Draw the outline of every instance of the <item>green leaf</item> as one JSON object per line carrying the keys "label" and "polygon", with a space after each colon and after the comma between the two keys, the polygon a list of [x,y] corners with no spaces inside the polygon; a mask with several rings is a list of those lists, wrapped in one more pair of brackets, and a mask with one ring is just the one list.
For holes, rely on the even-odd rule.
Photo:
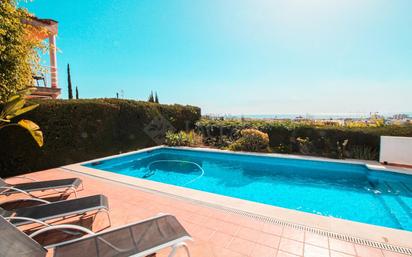
{"label": "green leaf", "polygon": [[39,126],[35,123],[29,120],[20,120],[17,124],[28,131],[39,146],[42,147],[44,142],[43,139],[43,134]]}
{"label": "green leaf", "polygon": [[12,96],[8,98],[6,102],[8,103],[18,98],[21,98],[21,96],[17,94],[13,95]]}
{"label": "green leaf", "polygon": [[5,106],[4,107],[3,112],[7,115],[11,115],[19,109],[23,107],[25,103],[25,100],[23,99],[17,98],[11,101],[12,102],[7,102]]}
{"label": "green leaf", "polygon": [[33,92],[37,90],[35,87],[31,87],[24,89],[17,92],[16,94],[20,96],[20,97],[24,97],[29,95],[33,93]]}
{"label": "green leaf", "polygon": [[38,107],[39,105],[40,104],[36,104],[34,105],[28,106],[20,109],[16,111],[12,114],[6,116],[6,119],[11,119],[17,116],[21,115],[34,109]]}

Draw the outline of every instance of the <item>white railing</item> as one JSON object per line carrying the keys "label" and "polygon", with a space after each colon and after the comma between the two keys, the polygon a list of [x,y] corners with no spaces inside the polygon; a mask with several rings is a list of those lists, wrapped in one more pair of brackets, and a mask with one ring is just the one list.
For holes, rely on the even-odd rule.
{"label": "white railing", "polygon": [[[41,65],[41,66],[44,70],[44,72],[40,73],[34,74],[34,76],[44,77],[45,83],[43,83],[43,81],[35,81],[37,80],[33,79],[33,86],[46,87],[51,87],[52,84],[51,81],[52,68],[51,66]],[[55,72],[57,73],[57,69]],[[38,84],[36,83],[38,82]]]}

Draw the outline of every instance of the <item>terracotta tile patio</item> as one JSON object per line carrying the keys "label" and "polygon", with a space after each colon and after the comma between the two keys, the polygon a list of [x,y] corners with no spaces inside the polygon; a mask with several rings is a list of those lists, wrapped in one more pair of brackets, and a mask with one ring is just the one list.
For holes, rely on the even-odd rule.
{"label": "terracotta tile patio", "polygon": [[[79,196],[83,196],[95,194],[105,194],[109,199],[112,228],[153,216],[159,213],[169,213],[175,215],[193,237],[195,241],[188,244],[193,257],[295,257],[299,256],[314,257],[400,257],[404,255],[324,237],[319,235],[273,224],[265,223],[253,219],[192,203],[157,194],[146,192],[117,183],[70,172],[62,169],[52,169],[26,175],[38,179],[54,179],[72,177],[80,177],[84,183],[84,190],[79,192]],[[92,215],[81,220],[80,224],[91,228],[95,231],[104,229],[108,224],[107,219],[104,214],[100,214],[95,217]],[[163,257],[168,255],[169,250],[160,252],[157,256]],[[21,179],[11,178],[7,182],[21,182]],[[185,256],[184,252],[178,252],[177,256]],[[0,202],[11,198],[1,197]],[[55,223],[63,223],[60,219]],[[75,222],[79,218],[70,220]]]}

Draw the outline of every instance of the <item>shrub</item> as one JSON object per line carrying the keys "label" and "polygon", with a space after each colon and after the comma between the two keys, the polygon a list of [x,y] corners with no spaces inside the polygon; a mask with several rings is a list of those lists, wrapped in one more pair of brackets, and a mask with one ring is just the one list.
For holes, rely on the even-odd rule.
{"label": "shrub", "polygon": [[[32,101],[32,103],[40,103],[39,107],[23,116],[37,123],[42,129],[44,136],[44,144],[42,148],[38,148],[32,140],[28,140],[29,136],[26,131],[6,128],[2,129],[0,135],[1,146],[11,146],[9,147],[0,147],[0,176],[8,176],[20,173],[50,168],[88,160],[163,143],[166,131],[165,127],[181,130],[193,128],[195,123],[200,117],[200,109],[192,106],[170,105],[163,105],[137,101],[117,99],[83,99],[79,100],[42,100]],[[150,126],[158,125],[157,129],[149,130]]]}
{"label": "shrub", "polygon": [[353,146],[349,154],[350,159],[351,158],[365,160],[375,160],[378,158],[378,154],[376,150],[366,146]]}
{"label": "shrub", "polygon": [[262,152],[268,152],[269,140],[268,134],[265,133],[255,129],[245,129],[240,132],[241,136],[241,137],[229,146],[229,150],[239,151]]}
{"label": "shrub", "polygon": [[31,14],[26,10],[21,8],[17,8],[17,0],[4,0],[0,2],[0,103],[5,102],[11,95],[32,85],[33,80],[31,75],[41,69],[39,65],[39,53],[45,49],[43,44],[36,38],[29,35],[32,32],[39,30],[23,22],[24,20],[28,20]]}
{"label": "shrub", "polygon": [[299,146],[299,149],[300,153],[305,154],[309,154],[312,150],[312,143],[308,137],[303,138],[299,137],[296,140]]}
{"label": "shrub", "polygon": [[192,130],[188,132],[182,131],[175,133],[171,131],[168,131],[165,136],[165,141],[166,145],[173,146],[198,146],[202,144],[202,140],[201,136],[196,133]]}
{"label": "shrub", "polygon": [[[360,146],[379,151],[380,143],[380,136],[384,135],[393,136],[412,136],[412,125],[393,125],[361,127],[350,127],[331,125],[321,125],[317,123],[304,122],[264,120],[249,120],[231,119],[227,120],[221,119],[202,119],[196,123],[196,131],[202,135],[204,143],[213,147],[224,148],[228,142],[234,142],[238,137],[239,131],[250,128],[259,130],[268,134],[269,138],[269,146],[274,152],[289,153],[301,153],[301,147],[297,138],[303,139],[308,138],[310,141],[310,146],[308,150],[305,154],[335,158],[341,158],[342,154],[350,157],[352,148],[356,146]],[[348,140],[347,146],[343,147],[342,143]],[[378,159],[376,154],[374,160]]]}

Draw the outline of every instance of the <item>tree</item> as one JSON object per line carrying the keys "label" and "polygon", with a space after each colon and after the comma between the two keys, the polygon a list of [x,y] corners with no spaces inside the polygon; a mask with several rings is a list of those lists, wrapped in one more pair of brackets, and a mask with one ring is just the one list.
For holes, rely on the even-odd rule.
{"label": "tree", "polygon": [[157,92],[155,92],[154,102],[157,103],[159,103],[159,101]]}
{"label": "tree", "polygon": [[152,90],[149,96],[148,101],[148,102],[152,102],[153,104],[154,100],[153,92]]}
{"label": "tree", "polygon": [[71,80],[70,67],[68,63],[67,67],[67,71],[68,87],[68,99],[73,99],[72,84]]}
{"label": "tree", "polygon": [[45,46],[40,39],[35,37],[33,32],[41,30],[23,22],[30,20],[31,15],[27,10],[17,7],[16,0],[1,0],[0,3],[0,103],[5,103],[10,97],[18,91],[31,87],[33,83],[32,75],[42,70],[39,64],[41,50],[45,50]]}
{"label": "tree", "polygon": [[76,99],[79,99],[79,93],[77,85],[76,88],[75,92],[76,96]]}

